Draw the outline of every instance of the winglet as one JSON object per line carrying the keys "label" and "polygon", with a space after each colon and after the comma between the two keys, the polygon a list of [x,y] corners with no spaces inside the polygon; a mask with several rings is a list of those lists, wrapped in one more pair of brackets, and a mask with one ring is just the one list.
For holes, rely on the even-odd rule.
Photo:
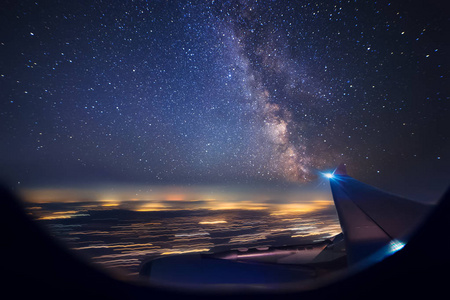
{"label": "winglet", "polygon": [[343,163],[341,163],[334,172],[333,174],[336,175],[344,175],[346,176],[347,174],[346,165]]}

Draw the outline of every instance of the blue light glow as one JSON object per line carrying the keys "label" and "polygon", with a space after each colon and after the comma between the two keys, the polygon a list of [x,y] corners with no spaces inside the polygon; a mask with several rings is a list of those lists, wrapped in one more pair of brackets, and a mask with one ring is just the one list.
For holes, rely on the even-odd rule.
{"label": "blue light glow", "polygon": [[324,173],[324,176],[327,178],[331,179],[335,176],[331,173]]}
{"label": "blue light glow", "polygon": [[378,262],[386,258],[387,257],[392,255],[402,249],[403,249],[406,244],[406,243],[396,239],[393,239],[385,246],[371,255],[366,262],[371,263]]}
{"label": "blue light glow", "polygon": [[388,246],[389,247],[388,254],[392,254],[402,249],[406,244],[398,240],[395,240],[395,239],[391,241]]}

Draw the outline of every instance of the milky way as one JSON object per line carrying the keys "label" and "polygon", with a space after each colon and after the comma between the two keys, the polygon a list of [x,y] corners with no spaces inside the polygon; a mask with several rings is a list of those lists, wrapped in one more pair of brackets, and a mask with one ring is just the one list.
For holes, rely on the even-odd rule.
{"label": "milky way", "polygon": [[[300,126],[299,122],[293,121],[291,112],[286,108],[276,103],[277,97],[273,95],[279,87],[282,93],[288,93],[288,97],[292,98],[296,101],[303,101],[302,96],[293,93],[304,91],[298,84],[305,81],[305,76],[296,73],[295,61],[289,57],[289,51],[285,49],[286,38],[285,34],[272,27],[260,29],[265,32],[255,32],[255,28],[261,20],[257,17],[264,13],[264,7],[259,8],[255,5],[242,5],[235,13],[246,26],[239,26],[234,18],[225,19],[225,23],[229,24],[231,33],[228,38],[232,49],[235,61],[242,83],[245,99],[249,104],[255,116],[254,124],[257,142],[261,146],[257,155],[267,162],[267,174],[274,172],[293,182],[301,182],[310,180],[316,176],[309,168],[314,167],[324,167],[312,161],[305,145],[307,142],[300,131],[292,132]],[[277,81],[273,93],[269,92],[270,84],[265,84],[266,79]],[[258,33],[266,36],[261,43],[256,42]]]}
{"label": "milky way", "polygon": [[271,183],[302,183],[312,181],[324,170],[330,170],[344,161],[354,177],[381,185],[400,180],[399,174],[406,174],[405,182],[415,181],[411,165],[429,175],[430,181],[439,180],[450,163],[447,156],[449,145],[445,121],[448,114],[448,61],[445,48],[448,19],[438,2],[408,3],[381,1],[116,1],[84,3],[60,3],[56,1],[10,1],[2,11],[0,45],[2,53],[0,85],[3,97],[0,110],[2,179],[12,186],[85,182],[126,182],[150,184]]}

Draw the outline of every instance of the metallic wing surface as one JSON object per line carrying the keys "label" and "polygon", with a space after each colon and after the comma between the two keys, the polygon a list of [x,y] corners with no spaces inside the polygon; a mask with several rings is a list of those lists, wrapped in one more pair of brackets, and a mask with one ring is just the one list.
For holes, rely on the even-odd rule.
{"label": "metallic wing surface", "polygon": [[386,246],[392,246],[394,250],[405,244],[411,234],[421,222],[429,210],[429,206],[388,193],[371,186],[358,181],[347,175],[346,169],[345,165],[340,165],[335,171],[332,178],[330,180],[330,184],[339,219],[344,236],[346,245],[347,257],[349,265],[356,263],[368,257]]}

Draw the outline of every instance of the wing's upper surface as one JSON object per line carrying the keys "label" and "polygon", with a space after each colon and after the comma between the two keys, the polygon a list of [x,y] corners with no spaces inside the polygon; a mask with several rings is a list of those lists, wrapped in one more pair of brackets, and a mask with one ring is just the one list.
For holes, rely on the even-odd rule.
{"label": "wing's upper surface", "polygon": [[332,193],[342,229],[345,237],[348,260],[350,264],[360,261],[393,241],[399,240],[406,241],[408,237],[424,217],[429,210],[429,206],[390,194],[358,181],[347,175],[345,166],[341,165],[334,173],[334,175],[330,182]]}

